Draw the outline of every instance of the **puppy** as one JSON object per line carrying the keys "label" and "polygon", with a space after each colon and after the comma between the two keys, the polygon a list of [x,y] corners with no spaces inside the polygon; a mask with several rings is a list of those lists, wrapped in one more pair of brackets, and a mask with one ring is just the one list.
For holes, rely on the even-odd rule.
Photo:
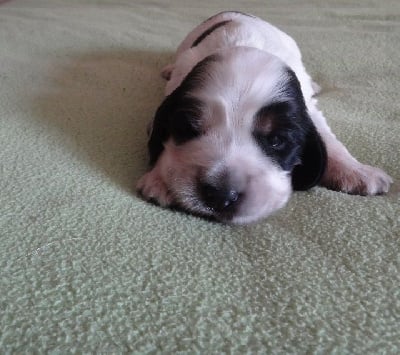
{"label": "puppy", "polygon": [[386,193],[392,181],[385,172],[357,161],[331,131],[313,96],[319,89],[305,70],[298,47],[293,39],[275,27],[251,15],[235,12],[224,12],[211,17],[196,28],[187,36],[177,49],[175,62],[164,69],[161,74],[167,81],[164,100],[158,109],[150,128],[148,145],[151,168],[138,182],[137,189],[141,196],[162,206],[176,206],[194,214],[213,218],[223,222],[238,224],[249,223],[269,215],[285,205],[293,190],[306,190],[318,185],[352,194],[371,195]]}

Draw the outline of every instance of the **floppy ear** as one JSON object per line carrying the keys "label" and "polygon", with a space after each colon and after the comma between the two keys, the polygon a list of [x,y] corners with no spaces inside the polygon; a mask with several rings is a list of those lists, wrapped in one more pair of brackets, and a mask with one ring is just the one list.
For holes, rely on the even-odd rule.
{"label": "floppy ear", "polygon": [[309,189],[318,184],[324,174],[327,162],[327,154],[325,145],[313,124],[311,124],[306,135],[306,140],[301,155],[301,164],[296,166],[295,167],[292,172],[292,185],[294,190],[299,190],[301,191]]}
{"label": "floppy ear", "polygon": [[170,134],[169,129],[169,118],[172,113],[173,107],[173,98],[171,94],[164,100],[157,110],[152,123],[152,127],[150,128],[148,144],[148,148],[150,160],[150,165],[153,166],[154,165],[164,149],[163,143],[167,140]]}

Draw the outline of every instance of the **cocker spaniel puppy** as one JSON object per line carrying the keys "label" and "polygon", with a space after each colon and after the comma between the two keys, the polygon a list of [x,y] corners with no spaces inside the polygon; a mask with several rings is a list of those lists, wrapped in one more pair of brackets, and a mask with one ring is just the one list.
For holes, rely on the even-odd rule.
{"label": "cocker spaniel puppy", "polygon": [[242,224],[255,221],[270,214],[285,205],[293,190],[306,190],[318,185],[352,194],[369,195],[386,193],[392,180],[385,172],[357,161],[331,131],[313,96],[319,89],[305,70],[298,47],[293,39],[275,27],[254,16],[236,12],[224,12],[211,17],[189,33],[177,50],[175,62],[164,69],[162,75],[167,81],[165,99],[157,110],[149,132],[150,136],[148,144],[151,168],[138,182],[137,191],[146,199],[164,206],[175,206],[198,215],[211,217],[223,222]]}

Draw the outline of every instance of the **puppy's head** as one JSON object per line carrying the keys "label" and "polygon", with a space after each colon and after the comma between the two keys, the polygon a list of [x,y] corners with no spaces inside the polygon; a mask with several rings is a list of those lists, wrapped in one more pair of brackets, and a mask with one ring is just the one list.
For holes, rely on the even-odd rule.
{"label": "puppy's head", "polygon": [[221,221],[235,223],[248,223],[265,216],[282,207],[287,201],[293,189],[304,190],[317,185],[326,166],[326,153],[325,148],[307,112],[299,83],[295,75],[284,63],[274,56],[254,48],[238,47],[220,51],[197,64],[174,92],[165,99],[156,113],[149,141],[150,162],[157,171],[174,204],[183,209],[193,213],[216,218]]}

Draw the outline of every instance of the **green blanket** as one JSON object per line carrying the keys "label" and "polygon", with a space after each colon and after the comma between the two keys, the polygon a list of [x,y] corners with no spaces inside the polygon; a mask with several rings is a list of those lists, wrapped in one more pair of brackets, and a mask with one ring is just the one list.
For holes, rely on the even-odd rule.
{"label": "green blanket", "polygon": [[[280,1],[215,0],[206,2],[175,0],[134,1],[18,0],[0,2],[0,306],[0,353],[111,353],[292,353],[383,354],[400,352],[400,122],[399,113],[400,3],[396,0],[345,1],[340,0]],[[158,72],[169,62],[177,45],[190,29],[209,16],[227,8],[253,13],[283,29],[296,39],[302,51],[307,69],[323,88],[319,103],[336,134],[359,160],[384,169],[396,180],[388,196],[368,197],[352,196],[319,188],[295,194],[285,209],[256,224],[239,227],[214,223],[146,203],[136,196],[134,186],[147,165],[146,126],[162,99],[164,83]]]}

